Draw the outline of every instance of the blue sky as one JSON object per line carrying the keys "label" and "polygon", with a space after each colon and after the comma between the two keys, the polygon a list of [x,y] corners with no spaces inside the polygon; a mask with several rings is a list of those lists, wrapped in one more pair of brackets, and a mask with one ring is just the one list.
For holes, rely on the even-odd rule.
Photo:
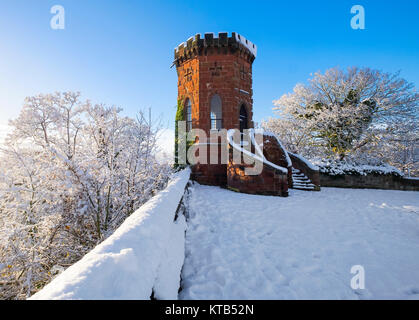
{"label": "blue sky", "polygon": [[[0,0],[0,126],[6,124],[8,118],[17,116],[25,96],[64,90],[81,91],[85,98],[123,107],[125,114],[133,116],[138,109],[152,107],[155,116],[162,115],[166,126],[173,127],[177,90],[175,68],[171,69],[174,47],[196,33],[227,31],[236,31],[258,45],[258,56],[254,63],[254,120],[258,122],[272,115],[272,101],[292,90],[296,83],[306,81],[311,73],[333,67],[366,66],[392,72],[401,70],[401,76],[418,86],[419,82],[419,1],[411,0],[387,1],[346,0],[334,1],[146,1],[121,0]],[[351,7],[357,4],[365,6],[366,30],[354,30],[350,28]],[[65,8],[65,30],[51,30],[50,25],[50,7],[58,4]]]}

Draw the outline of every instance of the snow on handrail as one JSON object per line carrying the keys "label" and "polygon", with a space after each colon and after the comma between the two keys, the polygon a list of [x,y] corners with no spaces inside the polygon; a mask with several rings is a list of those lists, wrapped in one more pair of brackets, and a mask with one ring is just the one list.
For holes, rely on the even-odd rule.
{"label": "snow on handrail", "polygon": [[[257,161],[259,161],[272,167],[284,173],[284,174],[288,174],[288,170],[285,168],[277,165],[269,161],[264,157],[262,152],[262,156],[254,154],[243,148],[234,142],[234,141],[233,137],[236,129],[231,129],[227,131],[227,138],[228,142],[232,147],[241,152],[245,154],[251,158]],[[249,133],[252,142],[255,141],[254,135],[254,131],[253,129],[249,129]],[[256,143],[254,143],[255,145],[256,150],[257,150]],[[259,151],[257,152],[260,152],[260,148]]]}
{"label": "snow on handrail", "polygon": [[288,153],[297,158],[303,162],[311,169],[315,171],[319,171],[319,167],[313,164],[302,156],[298,154],[293,153],[288,151]]}
{"label": "snow on handrail", "polygon": [[285,156],[288,166],[289,167],[293,166],[292,165],[292,162],[290,158],[287,150],[286,150],[281,142],[277,136],[277,135],[270,131],[264,131],[264,135],[270,136],[275,138],[278,143],[284,152]]}
{"label": "snow on handrail", "polygon": [[249,129],[249,133],[252,133],[250,134],[251,140],[251,141],[255,146],[255,150],[262,158],[266,160],[265,156],[264,156],[263,152],[260,148],[260,146],[256,141],[254,131],[254,129]]}

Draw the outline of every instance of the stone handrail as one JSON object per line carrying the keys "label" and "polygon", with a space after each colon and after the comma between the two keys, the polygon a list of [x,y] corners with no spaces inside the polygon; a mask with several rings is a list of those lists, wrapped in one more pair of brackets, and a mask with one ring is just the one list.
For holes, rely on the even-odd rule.
{"label": "stone handrail", "polygon": [[304,173],[311,181],[315,186],[315,190],[319,191],[320,189],[320,179],[319,168],[300,155],[295,154],[290,152],[288,152],[288,154],[291,159],[293,168],[297,169]]}

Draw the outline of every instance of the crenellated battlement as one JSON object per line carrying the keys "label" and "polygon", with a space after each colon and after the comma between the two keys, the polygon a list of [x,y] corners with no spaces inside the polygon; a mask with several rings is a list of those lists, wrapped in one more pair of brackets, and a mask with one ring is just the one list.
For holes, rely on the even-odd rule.
{"label": "crenellated battlement", "polygon": [[195,55],[206,54],[212,49],[217,49],[217,52],[232,53],[240,51],[248,55],[248,57],[251,62],[256,58],[257,52],[257,46],[238,33],[234,32],[233,31],[230,37],[227,32],[220,32],[216,38],[213,33],[205,33],[203,38],[201,34],[197,34],[193,37],[190,37],[187,41],[182,43],[175,48],[175,54],[174,52],[175,59],[174,63],[177,65],[183,61],[189,59]]}

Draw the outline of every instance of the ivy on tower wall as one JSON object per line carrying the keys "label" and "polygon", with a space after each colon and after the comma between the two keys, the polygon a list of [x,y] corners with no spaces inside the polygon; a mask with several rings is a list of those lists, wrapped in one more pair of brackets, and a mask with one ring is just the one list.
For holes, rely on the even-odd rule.
{"label": "ivy on tower wall", "polygon": [[178,134],[178,122],[184,120],[184,106],[182,102],[183,98],[179,98],[177,104],[177,110],[175,118],[175,159],[174,166],[175,168],[179,168],[180,166],[178,162],[179,139]]}
{"label": "ivy on tower wall", "polygon": [[[183,97],[182,97],[178,99],[176,116],[175,117],[175,157],[174,168],[176,169],[180,169],[185,167],[187,165],[183,164],[179,164],[179,144],[181,141],[180,136],[179,138],[178,125],[179,121],[185,121],[185,115],[184,110]],[[195,142],[191,141],[187,141],[186,148],[186,154],[187,154],[189,147]]]}

